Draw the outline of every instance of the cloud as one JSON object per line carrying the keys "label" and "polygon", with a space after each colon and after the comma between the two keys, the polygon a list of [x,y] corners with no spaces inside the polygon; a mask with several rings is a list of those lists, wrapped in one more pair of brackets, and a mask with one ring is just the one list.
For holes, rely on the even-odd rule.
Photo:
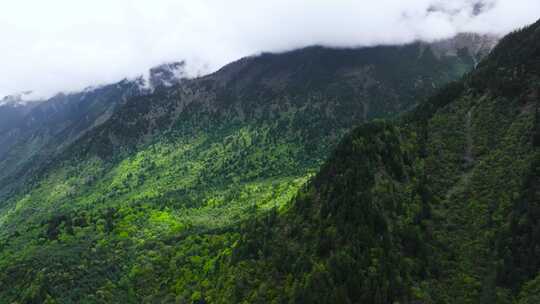
{"label": "cloud", "polygon": [[125,77],[135,77],[155,65],[165,62],[186,59],[191,75],[214,70],[235,59],[263,51],[282,51],[315,44],[344,47],[405,43],[418,39],[430,40],[448,37],[463,31],[503,34],[534,21],[540,17],[540,1],[536,0],[335,0],[229,0],[102,0],[84,1],[62,0],[17,0],[0,3],[0,96],[31,89],[42,95],[50,95],[59,91],[79,90],[87,86],[117,81]]}

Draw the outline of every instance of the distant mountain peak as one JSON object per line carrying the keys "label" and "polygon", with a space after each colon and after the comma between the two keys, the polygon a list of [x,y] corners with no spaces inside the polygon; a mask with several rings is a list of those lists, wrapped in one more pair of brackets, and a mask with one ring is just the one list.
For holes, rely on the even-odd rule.
{"label": "distant mountain peak", "polygon": [[42,100],[36,96],[35,95],[33,91],[25,91],[23,92],[16,93],[14,94],[8,95],[0,99],[0,106],[8,105],[15,106],[23,106],[27,105],[31,103],[36,103]]}
{"label": "distant mountain peak", "polygon": [[[175,85],[188,78],[189,74],[186,69],[186,61],[178,61],[176,62],[170,62],[161,64],[154,67],[150,68],[146,75],[142,75],[134,79],[124,79],[118,82],[117,85],[129,83],[134,83],[138,86],[141,93],[151,93],[155,89],[161,87],[170,87]],[[25,106],[31,103],[36,103],[50,98],[43,98],[34,91],[30,90],[15,93],[2,97],[0,95],[0,106],[8,105],[15,106]],[[110,84],[102,84],[100,85],[92,85],[78,91],[64,92],[59,92],[51,97],[81,93],[91,93]]]}
{"label": "distant mountain peak", "polygon": [[480,59],[487,55],[496,45],[500,39],[500,37],[492,34],[481,34],[466,32],[460,33],[451,38],[439,40],[429,43],[430,47],[436,56],[457,56],[460,50],[467,49],[471,55],[478,59]]}
{"label": "distant mountain peak", "polygon": [[157,66],[153,67],[149,70],[147,75],[139,77],[136,80],[142,89],[149,90],[153,90],[160,87],[170,87],[175,85],[179,83],[184,79],[188,78],[188,74],[186,70],[186,65],[185,61],[181,61],[177,62],[172,62],[161,64]]}

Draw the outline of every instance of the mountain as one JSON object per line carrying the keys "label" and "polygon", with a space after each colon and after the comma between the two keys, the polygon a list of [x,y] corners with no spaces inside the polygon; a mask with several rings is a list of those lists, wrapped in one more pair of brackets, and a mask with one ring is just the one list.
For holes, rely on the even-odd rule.
{"label": "mountain", "polygon": [[35,104],[39,102],[39,99],[34,99],[33,96],[33,92],[31,91],[24,91],[26,92],[22,92],[6,96],[5,96],[1,99],[0,100],[0,106],[11,106],[15,107],[20,106],[24,106],[30,104]]}
{"label": "mountain", "polygon": [[128,99],[137,96],[150,95],[155,89],[169,87],[182,81],[186,76],[184,71],[185,63],[181,62],[175,62],[156,66],[150,70],[147,78],[141,77],[131,80],[123,80],[117,83],[95,87],[90,87],[80,92],[68,93],[61,93],[47,100],[29,101],[20,94],[5,97],[0,105],[0,140],[0,193],[0,197],[8,192],[17,181],[21,181],[23,176],[33,175],[33,169],[40,164],[49,160],[87,132],[108,120],[118,107]]}
{"label": "mountain", "polygon": [[[0,204],[0,300],[7,302],[35,303],[164,302],[228,302],[252,296],[228,293],[240,289],[246,293],[253,291],[242,281],[233,281],[256,271],[240,252],[253,219],[273,214],[278,219],[295,209],[291,200],[320,167],[345,134],[357,125],[375,119],[393,117],[413,108],[425,97],[471,70],[479,53],[476,45],[449,52],[436,52],[423,42],[400,46],[383,46],[355,49],[335,49],[312,47],[279,54],[264,54],[239,60],[210,75],[174,82],[168,81],[179,65],[157,67],[154,72],[157,78],[167,80],[161,85],[126,82],[94,90],[91,99],[82,98],[85,92],[55,97],[62,99],[43,102],[29,113],[59,105],[72,106],[76,111],[59,111],[38,117],[57,117],[30,129],[33,119],[24,119],[18,131],[29,136],[16,136],[17,142],[6,153],[9,157],[2,163],[4,196]],[[20,141],[34,159],[16,151]],[[31,143],[36,138],[43,141],[33,149]],[[147,89],[142,95],[131,89]],[[18,169],[8,169],[19,161]]]}
{"label": "mountain", "polygon": [[183,60],[182,62],[175,62],[162,64],[158,66],[151,68],[149,72],[149,76],[146,81],[148,86],[151,88],[166,87],[170,87],[179,84],[180,82],[188,77],[187,73],[185,69],[186,64]]}
{"label": "mountain", "polygon": [[124,82],[116,84],[88,90],[83,92],[68,94],[59,94],[48,100],[42,101],[30,107],[17,103],[0,107],[0,115],[11,116],[11,121],[0,130],[0,165],[2,169],[0,174],[1,188],[0,193],[4,194],[11,184],[22,178],[25,174],[32,174],[32,169],[36,164],[40,163],[53,156],[89,130],[107,120],[117,105],[127,98],[140,93],[137,83]]}
{"label": "mountain", "polygon": [[5,132],[10,130],[16,127],[17,123],[23,120],[25,115],[36,105],[34,104],[25,105],[27,104],[20,104],[4,103],[0,105],[0,132],[4,133]]}
{"label": "mountain", "polygon": [[540,299],[540,224],[540,21],[505,37],[484,61],[463,79],[446,86],[409,114],[395,120],[366,123],[347,134],[320,170],[296,196],[287,211],[263,214],[242,225],[240,241],[236,243],[229,257],[219,261],[219,272],[207,286],[199,285],[203,298],[210,302],[223,297],[232,302],[267,303],[537,303]]}
{"label": "mountain", "polygon": [[0,132],[3,133],[12,129],[16,127],[17,123],[23,120],[25,115],[41,102],[38,100],[35,101],[26,99],[32,92],[23,92],[25,93],[16,94],[3,97],[0,101]]}
{"label": "mountain", "polygon": [[499,40],[499,36],[486,34],[484,35],[480,35],[472,33],[461,33],[450,39],[445,39],[436,41],[429,44],[430,47],[437,56],[457,56],[458,52],[466,50],[472,57],[476,64],[489,54],[492,49],[496,46]]}

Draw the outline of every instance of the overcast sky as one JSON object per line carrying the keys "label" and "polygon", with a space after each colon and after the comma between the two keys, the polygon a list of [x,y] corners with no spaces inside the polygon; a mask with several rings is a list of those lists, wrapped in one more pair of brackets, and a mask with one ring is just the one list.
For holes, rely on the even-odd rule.
{"label": "overcast sky", "polygon": [[430,40],[449,37],[458,32],[467,31],[504,34],[516,28],[533,22],[540,17],[540,0],[485,0],[478,4],[479,0],[85,0],[0,0],[0,96],[27,90],[34,90],[40,95],[50,95],[59,91],[74,91],[88,86],[117,81],[125,77],[133,77],[160,63],[185,59],[191,74],[212,71],[233,60],[263,51],[281,51],[316,44],[343,47],[403,43],[419,39]]}

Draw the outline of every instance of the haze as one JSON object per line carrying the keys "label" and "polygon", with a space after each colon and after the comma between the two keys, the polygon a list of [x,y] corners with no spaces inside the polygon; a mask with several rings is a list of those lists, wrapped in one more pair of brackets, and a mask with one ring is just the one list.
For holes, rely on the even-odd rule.
{"label": "haze", "polygon": [[351,47],[381,44],[398,44],[419,40],[432,40],[450,37],[459,32],[470,32],[503,34],[535,21],[540,11],[540,0],[489,0],[483,1],[461,0],[448,1],[426,0],[383,0],[371,1],[333,0],[283,0],[261,1],[236,0],[232,1],[214,0],[103,0],[83,1],[61,0],[17,0],[0,3],[0,36],[2,43],[0,50],[0,96],[33,89],[35,97],[46,97],[60,91],[75,91],[88,86],[112,82],[142,74],[150,67],[164,62],[186,60],[189,74],[195,76],[210,72],[235,59],[264,51],[282,51],[315,44],[337,47]]}

